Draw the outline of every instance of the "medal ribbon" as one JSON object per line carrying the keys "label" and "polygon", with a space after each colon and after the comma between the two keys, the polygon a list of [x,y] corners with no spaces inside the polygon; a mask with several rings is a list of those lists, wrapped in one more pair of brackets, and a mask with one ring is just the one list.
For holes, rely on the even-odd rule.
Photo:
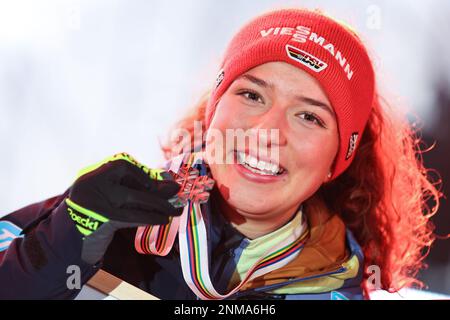
{"label": "medal ribbon", "polygon": [[[245,284],[255,278],[282,267],[298,256],[309,236],[306,220],[302,216],[302,221],[287,238],[271,248],[249,269],[242,280],[232,290],[225,294],[218,293],[211,282],[209,271],[209,260],[207,243],[207,234],[203,215],[199,204],[189,200],[181,216],[172,218],[167,225],[160,225],[139,227],[135,239],[135,248],[140,253],[164,256],[169,253],[173,246],[175,239],[178,233],[181,265],[184,279],[192,291],[200,298],[206,300],[215,300],[224,299],[235,293]],[[170,170],[176,172],[183,162],[177,157],[171,164]],[[191,165],[202,158],[195,154],[190,154],[187,160],[187,164]]]}

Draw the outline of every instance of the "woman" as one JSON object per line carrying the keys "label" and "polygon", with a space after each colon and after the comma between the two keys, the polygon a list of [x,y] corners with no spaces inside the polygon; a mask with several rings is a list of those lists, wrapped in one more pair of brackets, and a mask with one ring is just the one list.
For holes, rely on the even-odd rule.
{"label": "woman", "polygon": [[[237,33],[228,46],[214,87],[193,112],[178,123],[180,128],[194,134],[194,121],[200,121],[207,134],[198,143],[184,140],[171,143],[163,148],[169,160],[164,171],[147,168],[126,154],[120,154],[81,171],[72,186],[62,195],[17,211],[4,218],[2,222],[14,239],[0,254],[0,278],[4,281],[16,281],[7,290],[0,289],[0,297],[35,298],[74,298],[78,291],[66,287],[67,266],[75,264],[81,267],[82,283],[86,282],[100,267],[163,299],[238,299],[261,298],[300,299],[362,299],[374,286],[392,291],[421,282],[414,278],[422,266],[423,250],[429,248],[434,239],[429,219],[437,210],[440,195],[417,156],[421,152],[413,131],[404,118],[389,107],[378,94],[371,61],[361,40],[350,28],[318,12],[296,9],[271,11],[252,20]],[[200,204],[192,199],[183,209],[172,206],[180,196],[180,188],[167,171],[179,172],[183,165],[200,170],[201,176],[209,176],[216,181],[208,202]],[[190,152],[177,157],[180,145]],[[230,130],[234,136],[230,140],[222,139]],[[430,198],[436,202],[430,209],[426,204]],[[20,284],[26,282],[31,289],[24,289]]]}

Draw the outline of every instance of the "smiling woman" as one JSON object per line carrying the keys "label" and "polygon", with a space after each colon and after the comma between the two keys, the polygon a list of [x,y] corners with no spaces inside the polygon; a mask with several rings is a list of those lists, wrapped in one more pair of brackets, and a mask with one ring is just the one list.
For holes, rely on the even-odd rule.
{"label": "smiling woman", "polygon": [[[86,283],[100,268],[162,299],[367,299],[372,289],[398,290],[421,282],[415,280],[426,251],[435,240],[429,218],[438,209],[440,194],[420,160],[419,140],[405,118],[381,98],[375,84],[375,73],[363,42],[350,28],[319,12],[302,9],[283,9],[269,12],[249,21],[232,39],[224,55],[214,87],[176,126],[195,139],[168,142],[163,148],[168,161],[163,169],[151,169],[122,152],[80,171],[71,187],[61,195],[16,211],[0,220],[0,226],[13,226],[14,232],[0,232],[0,298],[73,298],[80,292],[67,285],[67,268],[76,265],[80,271],[80,283]],[[196,127],[199,122],[205,134],[196,140]]]}
{"label": "smiling woman", "polygon": [[[244,286],[253,289],[270,284],[280,284],[287,275],[300,278],[305,275],[314,276],[342,265],[347,267],[345,281],[330,286],[322,285],[322,280],[287,285],[276,292],[303,293],[323,293],[340,288],[345,297],[357,298],[350,289],[356,275],[351,260],[360,245],[365,259],[360,259],[358,287],[363,288],[366,299],[374,288],[396,291],[404,287],[422,284],[415,278],[425,257],[424,249],[431,247],[434,237],[429,219],[437,210],[441,194],[420,161],[420,141],[402,113],[389,105],[376,91],[371,62],[361,41],[353,30],[319,13],[300,10],[284,10],[263,15],[248,23],[232,40],[226,51],[216,86],[210,94],[205,95],[199,103],[177,126],[192,132],[193,121],[201,121],[205,130],[215,129],[224,132],[228,129],[279,129],[278,139],[260,139],[257,147],[234,150],[234,146],[220,145],[224,153],[238,152],[237,164],[210,163],[209,167],[218,187],[215,196],[219,210],[235,229],[255,243],[291,223],[300,211],[307,219],[322,258],[305,248],[298,256],[299,263],[292,262],[286,266],[288,272],[273,271]],[[262,160],[272,161],[258,156],[261,149],[273,147],[279,150],[278,172],[270,175],[261,172],[260,164]],[[175,149],[176,144],[168,144],[163,149],[168,155]],[[281,25],[297,30],[296,36],[284,29]],[[231,283],[236,284],[245,274],[241,272]],[[344,225],[347,230],[347,238],[340,230]],[[238,268],[246,263],[239,259]],[[192,151],[200,147],[191,144]],[[207,135],[203,144],[209,145]]]}
{"label": "smiling woman", "polygon": [[[209,128],[219,130],[225,136],[227,129],[278,129],[279,134],[275,141],[260,138],[258,146],[238,146],[239,150],[235,150],[236,146],[223,145],[223,154],[237,152],[245,157],[242,162],[231,165],[224,163],[210,163],[211,172],[218,185],[219,190],[226,189],[228,194],[227,207],[235,208],[232,213],[228,210],[223,211],[230,217],[238,215],[246,218],[244,223],[236,224],[236,228],[248,237],[255,238],[275,230],[290,220],[300,204],[312,195],[322,183],[326,182],[338,149],[339,137],[337,125],[326,94],[316,79],[304,71],[284,62],[269,62],[253,68],[235,80],[221,97]],[[283,169],[282,173],[274,175],[263,175],[258,172],[262,149],[271,149],[276,147],[279,154],[277,165]],[[269,163],[274,162],[268,158]]]}

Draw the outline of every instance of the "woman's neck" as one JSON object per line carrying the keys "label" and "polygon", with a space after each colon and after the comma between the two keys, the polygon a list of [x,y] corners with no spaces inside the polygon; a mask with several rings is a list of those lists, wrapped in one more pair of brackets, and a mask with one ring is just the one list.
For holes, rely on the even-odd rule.
{"label": "woman's neck", "polygon": [[286,211],[283,213],[272,214],[263,219],[261,216],[256,216],[253,219],[251,214],[247,214],[231,207],[221,196],[219,192],[217,192],[218,194],[217,198],[220,211],[225,218],[230,222],[233,227],[246,237],[250,239],[254,239],[270,233],[278,229],[283,226],[291,220],[297,211],[298,206]]}

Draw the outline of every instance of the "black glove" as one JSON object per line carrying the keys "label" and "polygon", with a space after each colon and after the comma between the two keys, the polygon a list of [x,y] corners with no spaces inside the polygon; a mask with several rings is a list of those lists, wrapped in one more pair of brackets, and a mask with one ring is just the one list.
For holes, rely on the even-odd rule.
{"label": "black glove", "polygon": [[158,169],[150,169],[141,164],[125,153],[121,153],[80,171],[79,175],[69,191],[69,196],[65,201],[67,205],[67,212],[83,237],[82,259],[87,263],[95,264],[102,258],[113,237],[115,231],[122,228],[127,228],[145,225],[156,225],[167,224],[171,216],[181,215],[183,209],[174,207],[167,201],[178,193],[180,187],[168,172]]}

